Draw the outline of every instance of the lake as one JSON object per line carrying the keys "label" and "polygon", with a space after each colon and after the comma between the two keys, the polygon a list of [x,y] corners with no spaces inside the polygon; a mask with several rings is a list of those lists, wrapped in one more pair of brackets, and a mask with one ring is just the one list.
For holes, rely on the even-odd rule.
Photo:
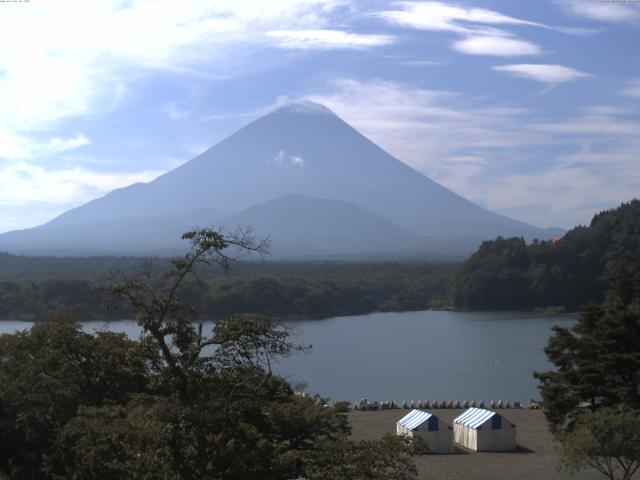
{"label": "lake", "polygon": [[[335,400],[344,399],[353,401],[363,397],[373,400],[506,400],[527,402],[530,398],[538,398],[537,383],[531,371],[543,371],[551,368],[543,352],[553,325],[570,326],[576,322],[577,315],[549,317],[519,312],[469,312],[421,311],[400,313],[381,313],[289,322],[297,342],[314,346],[309,352],[293,355],[280,361],[276,369],[290,380],[307,382],[309,393],[318,393]],[[108,328],[137,338],[140,329],[132,321],[114,321],[107,324],[100,322],[83,322],[84,328],[90,331]],[[10,333],[30,326],[26,322],[2,321],[0,325],[0,333]]]}

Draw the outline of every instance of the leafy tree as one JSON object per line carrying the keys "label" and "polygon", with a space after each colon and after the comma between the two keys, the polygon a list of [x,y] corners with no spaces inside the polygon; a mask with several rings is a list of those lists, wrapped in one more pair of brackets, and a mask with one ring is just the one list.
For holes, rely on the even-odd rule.
{"label": "leafy tree", "polygon": [[275,357],[305,348],[291,343],[286,329],[263,318],[233,315],[210,326],[201,321],[197,305],[190,303],[197,294],[192,285],[199,285],[198,266],[216,265],[228,269],[233,260],[226,250],[234,247],[263,253],[265,246],[245,231],[230,237],[208,229],[185,233],[184,238],[191,241],[191,248],[184,258],[174,260],[169,272],[159,271],[149,262],[139,277],[115,280],[111,286],[113,306],[124,300],[131,304],[143,333],[139,342],[128,340],[121,335],[105,333],[94,336],[84,333],[71,321],[44,322],[28,332],[0,337],[0,378],[8,387],[0,393],[0,472],[12,480],[37,478],[86,480],[98,478],[133,478],[167,480],[221,479],[293,479],[305,474],[316,475],[314,466],[327,464],[326,455],[333,459],[334,445],[344,446],[353,453],[342,457],[350,479],[415,478],[415,469],[409,460],[418,450],[404,441],[388,439],[357,443],[348,440],[347,417],[311,398],[297,395],[284,379],[273,373],[271,366]]}
{"label": "leafy tree", "polygon": [[337,479],[364,480],[391,479],[398,480],[411,480],[415,478],[418,472],[411,456],[425,454],[428,449],[420,437],[412,438],[404,436],[385,435],[381,440],[356,442],[348,439],[321,443],[318,449],[309,454],[309,460],[305,470],[305,480],[333,480]]}
{"label": "leafy tree", "polygon": [[0,336],[0,432],[0,471],[12,478],[39,478],[58,433],[74,415],[80,405],[95,406],[125,402],[131,393],[145,391],[148,381],[146,360],[154,356],[149,351],[143,355],[140,343],[130,341],[122,334],[102,332],[94,336],[82,332],[79,325],[66,317],[54,317],[33,326],[30,331]]}
{"label": "leafy tree", "polygon": [[615,270],[610,291],[603,305],[590,305],[583,311],[577,324],[573,328],[554,327],[554,333],[544,351],[557,369],[553,371],[533,374],[541,381],[540,390],[543,398],[545,412],[553,431],[570,429],[581,411],[580,404],[586,404],[592,411],[603,406],[627,405],[633,408],[640,408],[640,273],[640,254],[624,259]]}
{"label": "leafy tree", "polygon": [[640,467],[640,411],[623,406],[603,408],[593,413],[587,411],[581,415],[572,431],[559,436],[562,447],[561,466],[572,472],[576,472],[588,467],[595,469],[611,480],[630,480]]}

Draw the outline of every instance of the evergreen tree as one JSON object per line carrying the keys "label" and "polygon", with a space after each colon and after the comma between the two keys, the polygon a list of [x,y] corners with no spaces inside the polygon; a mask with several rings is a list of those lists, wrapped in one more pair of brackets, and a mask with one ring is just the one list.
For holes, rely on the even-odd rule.
{"label": "evergreen tree", "polygon": [[626,405],[632,408],[640,408],[640,253],[623,259],[614,271],[610,290],[604,303],[600,305],[590,305],[582,313],[577,324],[573,328],[554,327],[554,333],[544,351],[557,369],[553,371],[533,374],[541,381],[540,390],[543,398],[545,413],[554,431],[558,432],[571,427],[580,414],[581,406],[594,410],[602,406]]}
{"label": "evergreen tree", "polygon": [[640,200],[634,200],[615,209],[602,212],[594,216],[588,227],[580,226],[569,231],[561,238],[548,241],[535,241],[527,245],[523,239],[515,238],[505,239],[500,237],[492,241],[483,242],[479,249],[456,271],[451,286],[451,294],[454,305],[461,308],[482,309],[512,309],[560,306],[570,309],[580,309],[588,303],[599,303],[604,301],[613,268],[626,255],[640,248]]}

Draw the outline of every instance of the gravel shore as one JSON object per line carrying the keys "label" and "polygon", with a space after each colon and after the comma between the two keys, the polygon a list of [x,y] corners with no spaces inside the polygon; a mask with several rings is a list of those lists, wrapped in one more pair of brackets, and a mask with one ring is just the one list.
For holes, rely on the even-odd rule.
{"label": "gravel shore", "polygon": [[[559,461],[558,447],[552,440],[542,411],[525,409],[509,409],[499,411],[507,419],[516,425],[518,449],[514,452],[497,453],[493,452],[472,453],[455,447],[454,454],[428,455],[416,458],[420,479],[451,480],[461,480],[465,479],[484,480],[514,479],[521,480],[593,480],[605,478],[595,471],[584,471],[574,474],[555,471]],[[355,411],[348,413],[354,439],[376,439],[387,433],[396,434],[396,421],[406,414],[407,410],[387,410],[383,411]],[[439,409],[431,412],[452,426],[452,420],[464,410]]]}

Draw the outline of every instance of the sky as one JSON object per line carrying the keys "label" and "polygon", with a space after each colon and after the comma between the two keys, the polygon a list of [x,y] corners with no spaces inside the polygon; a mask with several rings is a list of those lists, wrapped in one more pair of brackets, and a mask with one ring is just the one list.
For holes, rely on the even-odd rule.
{"label": "sky", "polygon": [[32,227],[118,187],[151,179],[182,164],[285,101],[304,99],[320,102],[401,161],[461,195],[489,209],[541,227],[571,227],[589,222],[594,213],[640,196],[640,2],[605,0],[414,1],[340,0],[91,0],[0,0],[0,232]]}

